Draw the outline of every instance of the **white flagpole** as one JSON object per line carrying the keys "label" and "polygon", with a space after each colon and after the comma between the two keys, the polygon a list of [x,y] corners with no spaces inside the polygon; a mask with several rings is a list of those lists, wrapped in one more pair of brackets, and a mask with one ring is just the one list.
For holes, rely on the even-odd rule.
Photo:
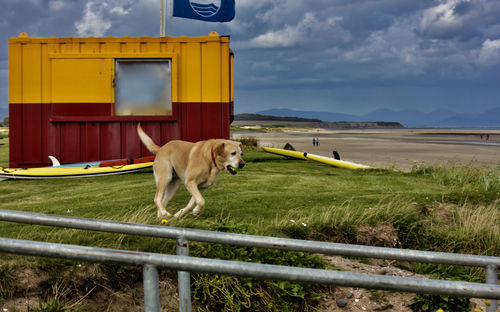
{"label": "white flagpole", "polygon": [[165,25],[164,21],[165,17],[164,12],[164,0],[160,0],[160,37],[163,37],[165,34]]}

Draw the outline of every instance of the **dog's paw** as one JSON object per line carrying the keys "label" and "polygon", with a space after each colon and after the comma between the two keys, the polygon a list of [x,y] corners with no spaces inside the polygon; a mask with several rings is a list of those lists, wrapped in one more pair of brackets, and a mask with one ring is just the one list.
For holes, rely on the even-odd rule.
{"label": "dog's paw", "polygon": [[162,219],[161,222],[161,224],[164,224],[162,225],[167,224],[168,220],[167,222],[167,219]]}

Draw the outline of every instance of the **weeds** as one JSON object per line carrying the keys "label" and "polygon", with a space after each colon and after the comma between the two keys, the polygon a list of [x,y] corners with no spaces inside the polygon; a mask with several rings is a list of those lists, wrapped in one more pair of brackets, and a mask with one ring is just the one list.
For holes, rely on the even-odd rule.
{"label": "weeds", "polygon": [[0,299],[6,299],[11,297],[14,293],[17,287],[16,288],[15,268],[13,265],[7,264],[0,265]]}
{"label": "weeds", "polygon": [[[321,296],[315,292],[313,286],[305,284],[280,281],[261,281],[248,278],[240,278],[215,275],[193,274],[193,296],[196,305],[200,306],[200,311],[311,311]],[[192,243],[190,253],[194,256],[228,260],[251,262],[300,267],[325,268],[325,264],[319,256],[306,253],[277,250],[267,250],[259,248],[240,247],[216,244],[206,244]],[[240,226],[230,221],[221,221],[213,225],[220,231],[227,231],[244,234],[259,234],[256,230],[248,226]]]}
{"label": "weeds", "polygon": [[246,137],[242,137],[237,140],[242,143],[243,147],[248,148],[257,148],[259,145],[259,140],[255,137],[250,136]]}

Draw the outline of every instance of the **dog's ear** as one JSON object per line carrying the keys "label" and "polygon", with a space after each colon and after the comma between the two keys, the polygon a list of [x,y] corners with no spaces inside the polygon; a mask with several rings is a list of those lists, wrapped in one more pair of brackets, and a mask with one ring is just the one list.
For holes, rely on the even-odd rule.
{"label": "dog's ear", "polygon": [[216,155],[224,157],[225,156],[224,154],[225,144],[226,143],[222,142],[217,144],[216,145],[214,149],[214,152]]}

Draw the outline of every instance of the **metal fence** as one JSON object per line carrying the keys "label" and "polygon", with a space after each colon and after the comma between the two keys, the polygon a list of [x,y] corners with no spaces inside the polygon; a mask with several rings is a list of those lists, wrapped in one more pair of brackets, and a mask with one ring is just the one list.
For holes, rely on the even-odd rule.
{"label": "metal fence", "polygon": [[[110,262],[131,265],[143,265],[145,311],[160,311],[158,276],[158,268],[178,270],[179,296],[179,311],[191,311],[190,292],[190,272],[201,272],[310,283],[327,284],[374,289],[472,297],[490,299],[491,303],[487,311],[496,311],[500,297],[500,286],[497,281],[500,264],[500,257],[420,251],[300,240],[189,229],[59,216],[0,209],[0,220],[13,222],[73,228],[87,230],[177,239],[177,255],[169,255],[110,249],[0,238],[0,251],[10,253],[100,262]],[[355,257],[361,257],[444,264],[483,267],[486,271],[486,284],[401,277],[302,268],[191,257],[188,256],[188,241],[219,243],[251,247],[270,248]]]}

